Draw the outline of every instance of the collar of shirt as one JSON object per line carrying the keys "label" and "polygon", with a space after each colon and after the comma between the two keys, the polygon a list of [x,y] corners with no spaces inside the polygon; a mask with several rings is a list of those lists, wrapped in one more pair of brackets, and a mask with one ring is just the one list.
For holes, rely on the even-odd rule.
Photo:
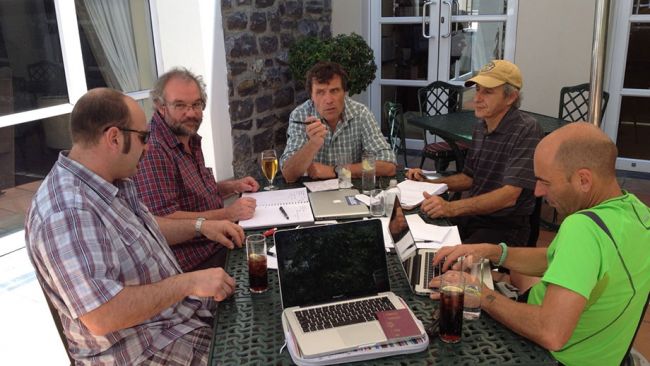
{"label": "collar of shirt", "polygon": [[139,216],[143,213],[137,197],[137,193],[134,182],[128,178],[118,180],[112,183],[107,181],[78,162],[71,159],[68,156],[69,151],[62,151],[59,156],[57,163],[64,169],[76,176],[82,181],[91,189],[109,206],[118,195],[123,197],[128,203],[132,210]]}
{"label": "collar of shirt", "polygon": [[492,132],[488,132],[488,128],[487,124],[485,120],[481,120],[483,128],[484,135],[501,134],[508,134],[513,132],[514,124],[510,123],[517,114],[520,113],[519,109],[511,107],[506,113],[501,120],[497,126]]}
{"label": "collar of shirt", "polygon": [[[184,151],[182,143],[178,138],[171,130],[158,111],[156,111],[152,117],[151,127],[150,125],[152,139],[160,137],[159,142],[165,144],[170,149],[177,149]],[[191,136],[189,141],[190,149],[194,155],[194,151],[197,147],[200,148],[200,142],[202,138],[198,135]]]}

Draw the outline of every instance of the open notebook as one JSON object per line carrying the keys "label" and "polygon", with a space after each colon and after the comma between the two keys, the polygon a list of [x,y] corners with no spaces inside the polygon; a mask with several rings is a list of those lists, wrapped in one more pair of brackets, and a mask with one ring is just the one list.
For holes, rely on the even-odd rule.
{"label": "open notebook", "polygon": [[254,215],[251,219],[239,221],[239,225],[244,229],[252,229],[287,226],[315,222],[306,188],[295,188],[272,191],[268,191],[249,193],[242,193],[242,197],[250,197],[256,199],[256,207]]}

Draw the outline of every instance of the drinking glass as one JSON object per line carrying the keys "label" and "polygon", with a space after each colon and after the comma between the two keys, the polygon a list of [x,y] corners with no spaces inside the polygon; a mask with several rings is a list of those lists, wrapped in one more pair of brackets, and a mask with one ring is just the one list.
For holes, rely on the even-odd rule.
{"label": "drinking glass", "polygon": [[463,315],[464,297],[464,275],[462,271],[450,270],[443,274],[441,278],[440,295],[440,312],[439,335],[442,341],[446,343],[456,343],[461,340]]}
{"label": "drinking glass", "polygon": [[479,319],[481,312],[481,295],[483,279],[483,272],[484,266],[490,266],[484,262],[483,258],[477,258],[473,256],[466,256],[462,262],[462,266],[465,278],[464,305],[463,317],[467,320]]}
{"label": "drinking glass", "polygon": [[277,172],[278,168],[278,161],[275,150],[264,150],[261,154],[261,164],[262,172],[269,182],[268,186],[264,187],[264,190],[275,190],[279,188],[273,185],[273,181]]}
{"label": "drinking glass", "polygon": [[246,239],[246,246],[249,275],[249,288],[252,293],[261,293],[267,291],[268,287],[267,261],[266,246],[266,238],[260,234],[254,234],[248,236]]}
{"label": "drinking glass", "polygon": [[363,152],[362,159],[362,193],[370,196],[370,191],[374,189],[376,184],[375,180],[376,166],[376,158],[374,153],[369,151]]}
{"label": "drinking glass", "polygon": [[384,216],[385,211],[384,200],[384,191],[380,189],[374,189],[370,191],[370,210],[373,217],[377,217]]}
{"label": "drinking glass", "polygon": [[352,175],[350,166],[352,163],[352,159],[350,155],[346,153],[341,153],[337,155],[336,166],[338,167],[336,172],[338,177],[339,189],[352,188],[353,186],[351,179]]}

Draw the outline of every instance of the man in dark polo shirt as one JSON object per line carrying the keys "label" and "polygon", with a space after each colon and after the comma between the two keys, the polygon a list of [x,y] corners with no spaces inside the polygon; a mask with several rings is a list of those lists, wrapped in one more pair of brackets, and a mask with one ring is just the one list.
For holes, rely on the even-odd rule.
{"label": "man in dark polo shirt", "polygon": [[[454,201],[447,201],[437,196],[426,195],[420,209],[431,217],[447,217],[458,226],[463,243],[496,243],[503,242],[508,245],[526,246],[530,232],[529,217],[533,211],[535,202],[534,191],[536,181],[533,170],[533,156],[535,148],[544,134],[534,118],[520,111],[522,79],[519,67],[505,60],[494,60],[483,67],[478,75],[466,82],[465,86],[477,85],[474,99],[475,115],[480,121],[474,128],[472,141],[462,173],[434,180],[437,183],[446,183],[451,191],[468,191],[466,198]],[[425,180],[419,169],[411,169],[407,174],[410,179]]]}

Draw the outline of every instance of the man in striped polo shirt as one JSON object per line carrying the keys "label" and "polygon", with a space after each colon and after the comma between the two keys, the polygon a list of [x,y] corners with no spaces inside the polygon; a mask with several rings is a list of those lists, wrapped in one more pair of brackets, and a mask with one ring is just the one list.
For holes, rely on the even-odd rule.
{"label": "man in striped polo shirt", "polygon": [[[535,148],[543,135],[541,128],[533,117],[520,111],[522,78],[519,68],[512,63],[504,60],[495,60],[482,67],[478,75],[466,82],[465,86],[477,86],[474,99],[475,115],[480,121],[474,128],[471,147],[468,152],[463,172],[433,181],[437,183],[446,183],[451,191],[468,191],[466,198],[454,201],[447,201],[437,196],[426,195],[420,209],[431,217],[446,217],[459,226],[461,238],[464,243],[504,242],[510,245],[522,246],[527,244],[530,231],[529,217],[532,213],[535,205],[534,188],[533,156]],[[412,169],[407,174],[409,178],[423,180],[420,169]]]}

